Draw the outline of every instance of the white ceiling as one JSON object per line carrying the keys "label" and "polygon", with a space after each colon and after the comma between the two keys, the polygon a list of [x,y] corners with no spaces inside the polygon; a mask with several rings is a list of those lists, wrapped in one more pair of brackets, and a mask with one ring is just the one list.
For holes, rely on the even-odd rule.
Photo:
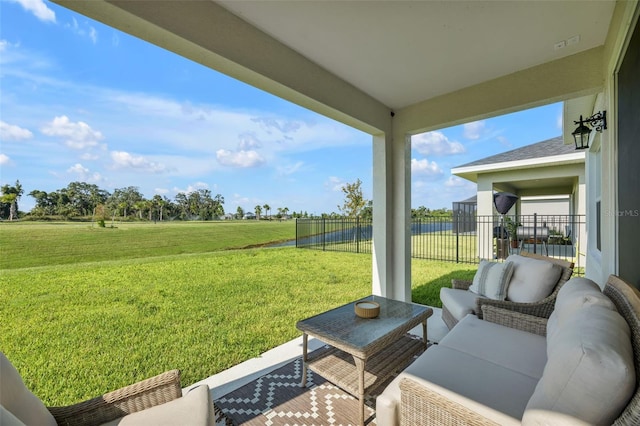
{"label": "white ceiling", "polygon": [[[502,1],[278,1],[224,0],[216,2],[228,10],[391,108],[398,109],[415,103],[586,50],[604,44],[615,3],[611,1],[524,1],[520,0]],[[556,50],[554,44],[566,40],[578,35],[581,41]]]}

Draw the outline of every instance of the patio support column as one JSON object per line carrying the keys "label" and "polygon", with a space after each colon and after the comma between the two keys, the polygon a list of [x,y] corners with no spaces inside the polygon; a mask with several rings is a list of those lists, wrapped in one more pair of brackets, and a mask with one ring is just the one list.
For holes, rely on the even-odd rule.
{"label": "patio support column", "polygon": [[394,138],[391,134],[380,134],[373,137],[373,224],[373,294],[403,301],[411,301],[411,254],[410,219],[410,191],[411,185],[410,162],[410,137],[403,135]]}
{"label": "patio support column", "polygon": [[[488,178],[483,176],[479,176],[477,184],[477,215],[482,217],[481,221],[488,221],[493,214],[493,181]],[[477,235],[479,259],[493,259],[493,226],[483,226],[478,228]]]}

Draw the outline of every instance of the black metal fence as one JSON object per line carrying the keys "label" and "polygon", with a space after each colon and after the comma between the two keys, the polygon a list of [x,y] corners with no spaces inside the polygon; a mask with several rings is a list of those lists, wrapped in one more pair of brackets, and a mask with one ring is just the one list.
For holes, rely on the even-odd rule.
{"label": "black metal fence", "polygon": [[[411,222],[412,243],[411,254],[413,258],[427,259],[460,263],[478,263],[480,259],[504,259],[510,254],[516,254],[523,250],[575,262],[575,275],[584,275],[584,253],[586,246],[586,224],[584,215],[534,215],[521,216],[459,216],[452,218],[433,218],[417,219]],[[320,250],[362,253],[371,253],[372,246],[373,228],[371,220],[345,219],[298,219],[296,223],[296,247]]]}

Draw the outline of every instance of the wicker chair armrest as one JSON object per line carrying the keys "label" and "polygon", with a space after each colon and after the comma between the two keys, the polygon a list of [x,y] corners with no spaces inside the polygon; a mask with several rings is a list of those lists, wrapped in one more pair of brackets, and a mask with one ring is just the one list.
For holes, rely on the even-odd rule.
{"label": "wicker chair armrest", "polygon": [[503,309],[489,305],[482,305],[483,317],[484,320],[508,327],[513,328],[542,336],[546,336],[546,331],[548,319],[529,315],[514,311]]}
{"label": "wicker chair armrest", "polygon": [[182,390],[180,384],[180,370],[171,370],[156,376],[89,400],[65,407],[47,407],[59,425],[72,426],[97,425],[108,422],[126,415],[174,400],[182,396]]}
{"label": "wicker chair armrest", "polygon": [[447,425],[494,426],[498,424],[461,405],[421,385],[417,382],[408,378],[403,378],[399,385],[401,391],[400,424],[404,426],[422,426],[428,423],[430,419],[439,424]]}
{"label": "wicker chair armrest", "polygon": [[503,300],[497,300],[480,297],[476,299],[476,314],[481,320],[483,317],[482,306],[487,305],[495,306],[495,307],[513,311],[537,317],[545,318],[549,318],[554,309],[557,292],[555,292],[549,296],[537,302],[527,303],[522,303]]}
{"label": "wicker chair armrest", "polygon": [[471,285],[472,285],[472,281],[462,280],[456,279],[452,279],[451,281],[452,287],[453,289],[468,290]]}

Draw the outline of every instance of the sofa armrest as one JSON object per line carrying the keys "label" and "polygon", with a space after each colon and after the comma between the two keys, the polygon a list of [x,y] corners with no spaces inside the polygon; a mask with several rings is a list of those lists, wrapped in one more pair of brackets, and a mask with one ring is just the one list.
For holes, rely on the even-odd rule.
{"label": "sofa armrest", "polygon": [[452,279],[451,281],[452,287],[453,289],[468,290],[471,285],[472,285],[472,281],[462,280],[456,279]]}
{"label": "sofa armrest", "polygon": [[180,384],[180,370],[172,370],[156,376],[89,400],[65,407],[47,407],[59,425],[69,426],[84,425],[99,425],[135,412],[141,411],[176,399],[182,396],[182,390]]}
{"label": "sofa armrest", "polygon": [[476,300],[476,314],[481,320],[483,315],[482,310],[482,306],[490,305],[499,308],[537,317],[548,318],[554,310],[557,291],[549,296],[539,301],[530,303],[521,303],[504,300],[497,300],[480,297]]}
{"label": "sofa armrest", "polygon": [[535,334],[546,336],[546,328],[548,319],[525,314],[518,312],[500,308],[489,305],[482,305],[483,319],[487,321],[508,327]]}
{"label": "sofa armrest", "polygon": [[426,388],[415,381],[404,377],[400,382],[399,386],[401,391],[400,424],[404,426],[421,426],[427,423],[427,419],[432,419],[439,424],[457,425],[490,426],[499,425],[460,404],[453,401],[431,390]]}

